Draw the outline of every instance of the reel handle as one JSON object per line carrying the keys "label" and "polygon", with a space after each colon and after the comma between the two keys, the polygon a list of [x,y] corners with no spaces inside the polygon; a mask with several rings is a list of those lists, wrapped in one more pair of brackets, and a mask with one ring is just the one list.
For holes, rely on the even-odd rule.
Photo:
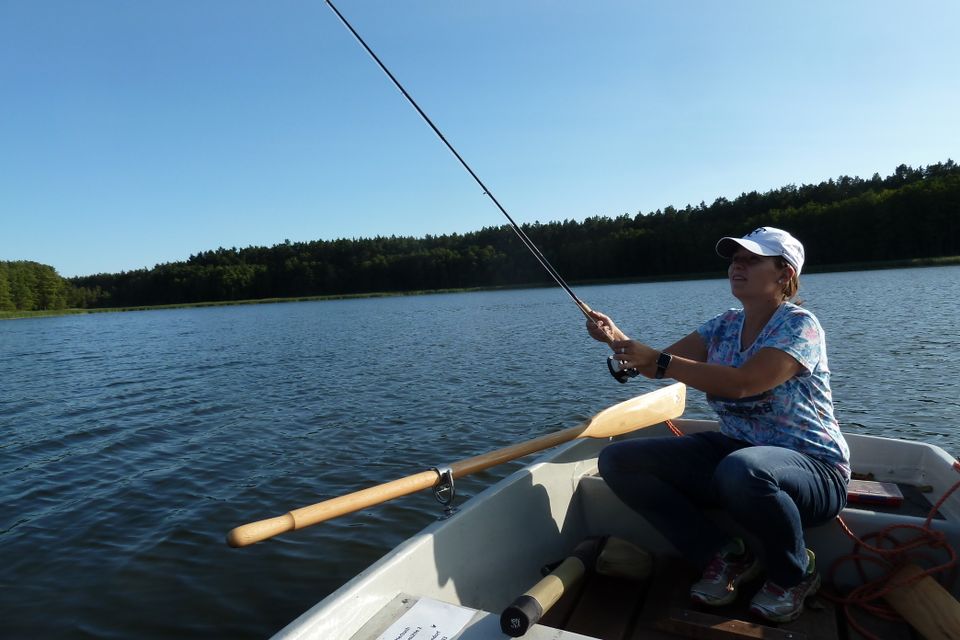
{"label": "reel handle", "polygon": [[612,376],[621,384],[626,383],[628,379],[638,376],[640,372],[635,368],[631,368],[621,369],[617,360],[612,353],[607,359],[607,366]]}

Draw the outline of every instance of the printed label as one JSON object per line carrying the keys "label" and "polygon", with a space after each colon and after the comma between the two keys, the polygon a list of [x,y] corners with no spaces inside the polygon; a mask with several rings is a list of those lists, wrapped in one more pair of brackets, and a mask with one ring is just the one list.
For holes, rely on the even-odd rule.
{"label": "printed label", "polygon": [[473,610],[423,597],[409,610],[380,635],[376,640],[449,640],[459,633],[473,617],[477,613]]}

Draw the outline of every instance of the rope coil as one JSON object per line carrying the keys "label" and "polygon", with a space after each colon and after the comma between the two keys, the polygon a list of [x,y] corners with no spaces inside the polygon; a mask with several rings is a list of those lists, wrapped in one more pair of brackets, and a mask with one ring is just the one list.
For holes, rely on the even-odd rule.
{"label": "rope coil", "polygon": [[[923,525],[894,524],[859,538],[838,514],[837,520],[844,532],[855,544],[852,552],[835,560],[827,572],[828,582],[835,583],[833,577],[845,563],[854,562],[862,584],[845,595],[823,592],[825,597],[842,606],[849,625],[869,640],[883,640],[867,630],[854,616],[854,611],[858,608],[884,620],[899,622],[904,620],[883,598],[892,591],[914,584],[930,575],[948,590],[957,579],[957,551],[948,543],[945,533],[931,529],[931,523],[941,507],[952,494],[960,488],[960,480],[948,489],[930,510]],[[892,578],[906,564],[914,564],[925,568],[918,574],[906,580],[896,581]],[[869,564],[882,569],[881,575],[872,579],[868,577],[864,564]],[[906,532],[915,534],[912,538],[904,540],[893,534]],[[947,559],[936,564],[938,555],[942,559],[945,553]],[[960,472],[960,466],[955,461],[954,469]]]}

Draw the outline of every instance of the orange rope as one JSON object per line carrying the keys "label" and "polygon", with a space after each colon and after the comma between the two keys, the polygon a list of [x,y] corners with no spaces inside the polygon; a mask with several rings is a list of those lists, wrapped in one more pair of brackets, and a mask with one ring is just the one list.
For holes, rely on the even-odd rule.
{"label": "orange rope", "polygon": [[[831,566],[828,572],[828,581],[833,583],[833,576],[845,562],[854,562],[862,583],[845,596],[823,592],[825,597],[842,605],[849,625],[869,640],[881,640],[858,623],[852,612],[858,607],[880,618],[891,621],[902,621],[902,617],[881,599],[889,592],[917,582],[927,576],[936,576],[947,589],[956,580],[957,553],[947,541],[944,533],[932,530],[931,523],[938,510],[950,495],[960,487],[959,480],[943,495],[931,509],[923,525],[896,524],[858,538],[838,514],[837,519],[844,532],[854,541],[854,549],[850,554],[838,558]],[[932,558],[938,555],[943,556],[944,551],[948,559],[927,569],[907,581],[893,582],[892,578],[898,569],[907,564],[920,564],[920,558],[927,565],[937,561]],[[864,569],[864,563],[869,563],[884,570],[881,576],[871,580]],[[908,532],[916,534],[911,538],[904,541],[895,536],[895,532]],[[960,472],[960,466],[955,461],[954,468]]]}
{"label": "orange rope", "polygon": [[682,431],[669,419],[664,422],[670,430],[674,435],[679,437],[684,435]]}

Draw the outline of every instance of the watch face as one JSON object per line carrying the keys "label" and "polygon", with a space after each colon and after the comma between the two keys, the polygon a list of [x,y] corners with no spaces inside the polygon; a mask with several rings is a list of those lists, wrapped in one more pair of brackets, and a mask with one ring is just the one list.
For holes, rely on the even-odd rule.
{"label": "watch face", "polygon": [[655,379],[661,379],[663,378],[667,368],[672,360],[672,356],[666,352],[662,352],[658,358],[657,363],[657,369],[655,375]]}

